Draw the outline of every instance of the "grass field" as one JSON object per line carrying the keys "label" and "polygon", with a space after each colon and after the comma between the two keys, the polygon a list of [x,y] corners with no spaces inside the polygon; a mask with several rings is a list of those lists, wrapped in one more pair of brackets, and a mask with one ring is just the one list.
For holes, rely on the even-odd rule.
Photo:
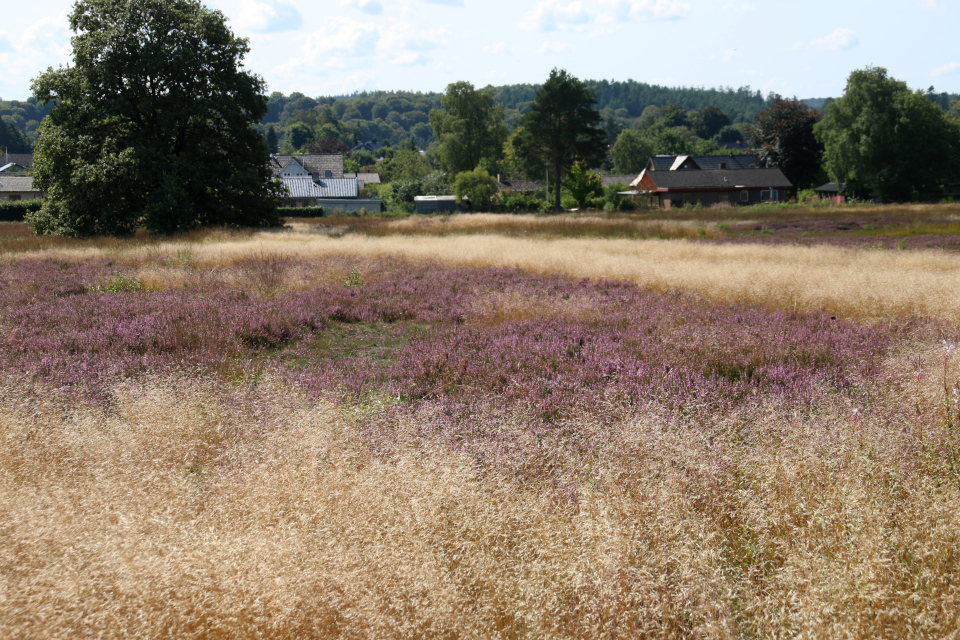
{"label": "grass field", "polygon": [[[678,212],[679,219],[503,216],[303,220],[278,233],[210,231],[172,239],[56,240],[33,237],[22,224],[0,227],[0,637],[368,638],[941,638],[960,633],[960,296],[960,254],[952,250],[960,206]],[[931,239],[886,247],[877,237]]]}

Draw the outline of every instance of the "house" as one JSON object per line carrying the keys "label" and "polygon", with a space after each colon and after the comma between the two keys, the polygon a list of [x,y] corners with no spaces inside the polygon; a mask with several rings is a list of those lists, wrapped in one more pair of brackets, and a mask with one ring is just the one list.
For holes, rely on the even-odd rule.
{"label": "house", "polygon": [[[30,153],[21,154],[13,153],[7,153],[4,147],[4,151],[0,159],[0,171],[18,171],[26,169],[30,169],[33,165],[33,160],[34,154]],[[9,168],[8,165],[15,165]]]}
{"label": "house", "polygon": [[[297,208],[320,206],[332,211],[382,211],[382,200],[359,200],[360,183],[357,177],[345,177],[343,170],[343,156],[339,154],[314,154],[310,155],[272,155],[270,159],[271,167],[276,177],[280,179],[286,188],[288,195],[284,203],[286,207]],[[378,183],[380,175],[374,174]]]}
{"label": "house", "polygon": [[620,183],[626,185],[630,184],[636,176],[632,174],[626,175],[601,175],[601,186],[604,188]]}
{"label": "house", "polygon": [[703,206],[724,205],[745,205],[788,200],[792,185],[778,168],[753,168],[749,169],[663,170],[644,171],[630,184],[637,189],[632,194],[639,200],[641,205],[650,208],[670,209],[676,207],[699,204]]}
{"label": "house", "polygon": [[415,212],[418,214],[428,214],[446,212],[456,212],[461,210],[460,206],[457,202],[457,197],[452,195],[442,196],[417,196],[414,198],[415,202]]}
{"label": "house", "polygon": [[270,160],[271,169],[277,177],[303,177],[310,174],[315,180],[323,178],[344,178],[343,154],[306,154],[304,155],[271,155]]}
{"label": "house", "polygon": [[845,193],[847,184],[843,183],[838,184],[834,182],[830,182],[813,189],[819,197],[823,199],[827,199],[836,204],[841,204],[846,202],[846,198]]}
{"label": "house", "polygon": [[345,173],[343,177],[357,179],[359,184],[359,188],[362,189],[369,184],[381,184],[380,174],[375,172],[370,172],[366,173]]}
{"label": "house", "polygon": [[354,152],[360,150],[366,150],[372,152],[379,151],[383,146],[375,141],[366,141],[355,146],[349,151]]}
{"label": "house", "polygon": [[0,176],[0,202],[33,200],[42,198],[44,194],[39,189],[35,189],[33,185],[33,178],[28,176],[20,176],[4,174]]}
{"label": "house", "polygon": [[519,180],[513,180],[497,175],[498,188],[500,192],[510,192],[515,193],[530,194],[543,189],[543,183],[535,181]]}
{"label": "house", "polygon": [[725,170],[753,169],[759,167],[758,159],[752,155],[741,155],[730,154],[726,155],[684,156],[662,155],[654,156],[649,159],[645,169],[647,171],[709,170]]}

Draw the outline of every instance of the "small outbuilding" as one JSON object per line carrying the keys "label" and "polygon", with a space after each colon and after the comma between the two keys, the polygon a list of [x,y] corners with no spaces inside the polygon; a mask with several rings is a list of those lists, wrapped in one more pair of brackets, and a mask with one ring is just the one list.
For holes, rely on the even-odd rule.
{"label": "small outbuilding", "polygon": [[414,198],[415,202],[415,212],[419,214],[429,214],[447,212],[456,212],[461,211],[461,207],[457,202],[456,196],[450,195],[444,196],[417,196]]}

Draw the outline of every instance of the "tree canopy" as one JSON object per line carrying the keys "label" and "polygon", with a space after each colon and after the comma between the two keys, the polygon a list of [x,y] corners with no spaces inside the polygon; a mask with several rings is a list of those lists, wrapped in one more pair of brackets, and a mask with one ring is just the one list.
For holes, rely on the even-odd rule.
{"label": "tree canopy", "polygon": [[923,91],[911,92],[905,83],[888,76],[886,68],[868,67],[850,74],[843,97],[826,106],[825,118],[815,126],[816,134],[823,144],[826,170],[838,183],[845,182],[849,191],[859,197],[875,196],[883,200],[904,200],[939,192],[944,180],[956,177],[960,160],[960,124],[946,117],[939,105],[927,99]]}
{"label": "tree canopy", "polygon": [[39,233],[71,235],[129,234],[141,224],[154,231],[169,232],[219,224],[277,225],[279,188],[267,164],[267,149],[261,134],[252,127],[267,111],[263,79],[242,69],[242,60],[248,52],[247,40],[233,36],[222,13],[204,8],[197,0],[77,0],[69,19],[73,32],[73,65],[49,70],[33,81],[33,93],[40,103],[57,102],[40,127],[35,150],[35,182],[49,194],[41,210],[27,219]]}
{"label": "tree canopy", "polygon": [[579,160],[595,167],[604,159],[606,151],[606,135],[601,126],[601,116],[595,108],[595,93],[585,83],[569,74],[564,70],[553,69],[547,81],[537,92],[530,111],[521,118],[520,125],[523,129],[513,142],[529,160],[538,160],[549,165],[555,178],[555,208],[560,210],[561,182],[565,170]]}
{"label": "tree canopy", "polygon": [[814,126],[820,119],[820,113],[800,101],[787,99],[775,94],[770,106],[756,116],[756,125],[752,128],[751,144],[759,150],[758,155],[761,165],[779,168],[796,188],[812,188],[820,179],[823,146],[814,134]]}
{"label": "tree canopy", "polygon": [[429,115],[432,128],[439,141],[439,146],[436,152],[441,168],[452,174],[473,170],[483,162],[491,167],[497,166],[503,155],[503,144],[507,136],[507,129],[504,123],[503,107],[494,101],[494,93],[491,87],[478,90],[470,83],[461,81],[449,85],[441,101],[441,109],[432,110]]}

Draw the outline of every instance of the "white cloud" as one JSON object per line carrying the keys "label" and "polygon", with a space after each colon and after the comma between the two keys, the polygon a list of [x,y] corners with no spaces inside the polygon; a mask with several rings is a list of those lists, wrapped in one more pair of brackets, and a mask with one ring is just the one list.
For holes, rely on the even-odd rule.
{"label": "white cloud", "polygon": [[689,13],[689,4],[678,0],[598,0],[587,7],[579,0],[568,1],[562,0],[541,0],[535,8],[524,14],[520,27],[530,31],[550,32],[559,30],[582,31],[587,24],[594,23],[606,25],[626,23],[632,20],[654,21],[663,20],[672,20],[684,17]]}
{"label": "white cloud", "polygon": [[428,31],[409,23],[400,22],[390,25],[383,35],[382,47],[387,53],[399,50],[406,51],[426,51],[438,48],[447,44],[449,28],[445,26],[433,25]]}
{"label": "white cloud", "polygon": [[502,41],[497,41],[486,46],[483,50],[484,53],[489,54],[508,54],[509,50],[507,44]]}
{"label": "white cloud", "polygon": [[298,29],[303,23],[302,17],[299,11],[291,5],[280,0],[242,0],[241,7],[237,21],[238,28],[245,31],[251,31],[261,33],[273,33]]}
{"label": "white cloud", "polygon": [[36,22],[26,29],[15,47],[20,53],[27,53],[36,58],[38,53],[57,58],[68,59],[73,51],[69,40],[73,34],[67,27],[68,22],[66,12],[60,16],[44,18]]}
{"label": "white cloud", "polygon": [[724,3],[722,7],[725,12],[751,12],[759,8],[756,3],[745,0],[729,0]]}
{"label": "white cloud", "polygon": [[568,52],[570,48],[569,44],[561,42],[544,42],[538,50],[537,53],[542,54],[560,54]]}
{"label": "white cloud", "polygon": [[685,17],[689,11],[689,4],[676,0],[607,0],[608,10],[605,16],[620,20],[629,19],[652,20],[671,20]]}
{"label": "white cloud", "polygon": [[422,0],[426,3],[429,4],[449,6],[463,6],[464,3],[463,0]]}
{"label": "white cloud", "polygon": [[525,14],[521,26],[528,29],[547,32],[575,27],[586,24],[590,21],[590,16],[579,0],[564,3],[559,0],[542,0],[535,8]]}
{"label": "white cloud", "polygon": [[814,49],[835,50],[848,50],[858,45],[859,41],[854,30],[847,28],[837,28],[830,34],[824,37],[812,41],[808,46]]}
{"label": "white cloud", "polygon": [[921,5],[924,9],[929,10],[945,10],[947,6],[945,0],[922,0]]}
{"label": "white cloud", "polygon": [[9,52],[13,51],[13,46],[11,41],[7,36],[5,32],[0,32],[0,53]]}
{"label": "white cloud", "polygon": [[939,76],[949,74],[957,71],[960,67],[960,62],[954,61],[936,68],[931,71],[929,75],[935,76]]}
{"label": "white cloud", "polygon": [[406,50],[408,51],[400,51],[394,54],[388,61],[389,64],[404,66],[420,66],[429,63],[429,58],[420,52]]}
{"label": "white cloud", "polygon": [[336,16],[326,21],[320,29],[308,34],[304,41],[302,50],[306,58],[305,62],[312,66],[343,66],[351,59],[373,55],[380,38],[380,32],[375,26],[342,16]]}
{"label": "white cloud", "polygon": [[357,8],[362,12],[371,15],[380,15],[383,11],[383,6],[379,0],[341,0],[341,6],[351,6]]}

